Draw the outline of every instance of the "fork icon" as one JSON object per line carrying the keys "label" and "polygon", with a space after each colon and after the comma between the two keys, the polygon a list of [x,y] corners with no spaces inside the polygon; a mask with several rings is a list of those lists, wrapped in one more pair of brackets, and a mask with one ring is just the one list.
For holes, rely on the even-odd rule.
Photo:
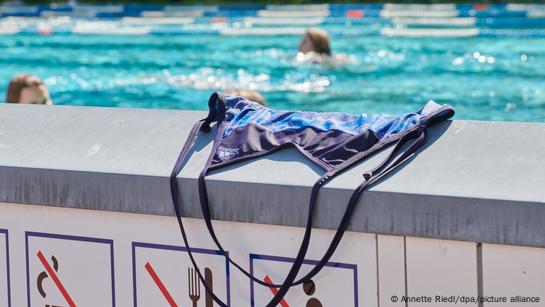
{"label": "fork icon", "polygon": [[200,298],[200,281],[197,273],[194,268],[188,268],[188,287],[189,297],[191,300],[193,304],[192,305],[193,307],[197,307],[197,303]]}

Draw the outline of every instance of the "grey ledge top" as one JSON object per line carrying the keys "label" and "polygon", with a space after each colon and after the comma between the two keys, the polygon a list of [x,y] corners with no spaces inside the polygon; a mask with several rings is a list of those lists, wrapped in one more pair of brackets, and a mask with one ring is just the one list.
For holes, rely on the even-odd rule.
{"label": "grey ledge top", "polygon": [[[429,144],[407,163],[364,192],[352,218],[350,230],[354,231],[495,243],[545,247],[545,124],[460,121],[449,121],[430,128]],[[149,214],[174,215],[168,181],[171,169],[193,123],[204,116],[205,112],[164,110],[99,108],[56,106],[52,107],[1,104],[0,109],[0,201],[7,202]],[[298,226],[304,226],[311,187],[321,171],[294,150],[286,149],[259,159],[244,162],[212,172],[207,178],[212,214],[215,219],[233,221]],[[377,164],[389,149],[333,179],[321,190],[315,214],[315,228],[336,229],[352,191],[362,180],[362,174]],[[210,151],[212,133],[201,133],[192,155],[178,178],[185,217],[201,217],[196,184],[196,178]]]}

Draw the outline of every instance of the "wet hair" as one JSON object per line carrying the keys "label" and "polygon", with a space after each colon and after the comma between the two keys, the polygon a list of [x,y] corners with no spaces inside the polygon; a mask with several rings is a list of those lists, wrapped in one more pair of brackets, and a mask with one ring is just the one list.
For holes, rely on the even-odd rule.
{"label": "wet hair", "polygon": [[20,74],[11,79],[9,85],[8,85],[6,101],[8,103],[19,103],[20,101],[21,92],[26,88],[29,87],[44,85],[43,81],[37,77],[29,74]]}
{"label": "wet hair", "polygon": [[267,103],[264,97],[256,91],[250,90],[249,89],[235,88],[236,89],[231,89],[227,91],[226,92],[227,95],[232,96],[241,96],[247,99],[248,100],[258,103],[264,106],[267,106]]}
{"label": "wet hair", "polygon": [[331,52],[329,40],[329,36],[327,32],[321,29],[317,28],[309,28],[305,33],[311,41],[314,47],[314,52],[321,54],[331,55]]}

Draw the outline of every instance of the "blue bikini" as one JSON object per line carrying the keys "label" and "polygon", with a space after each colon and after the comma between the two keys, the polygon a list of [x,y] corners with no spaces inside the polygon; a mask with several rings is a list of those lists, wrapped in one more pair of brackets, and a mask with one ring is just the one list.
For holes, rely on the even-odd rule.
{"label": "blue bikini", "polygon": [[[278,292],[267,306],[276,306],[292,286],[300,284],[314,277],[325,265],[333,254],[349,224],[352,213],[363,190],[416,152],[426,141],[426,128],[434,124],[448,119],[454,115],[454,109],[448,105],[439,105],[432,101],[428,102],[420,111],[396,116],[336,113],[325,113],[290,111],[276,111],[247,100],[242,97],[231,97],[216,93],[209,98],[209,115],[195,124],[180,154],[172,171],[170,180],[173,202],[181,232],[189,255],[203,285],[219,306],[228,306],[213,293],[204,280],[190,250],[182,220],[176,177],[183,167],[183,163],[199,132],[211,132],[210,124],[216,122],[216,134],[210,155],[198,179],[200,202],[203,216],[208,230],[214,242],[230,263],[254,281],[264,286],[278,288]],[[313,185],[308,208],[307,223],[299,251],[287,276],[282,284],[269,284],[255,277],[227,256],[215,233],[211,220],[205,177],[208,171],[241,161],[259,157],[290,146],[295,148],[305,157],[323,169],[324,173]],[[394,148],[385,160],[373,169],[363,174],[364,180],[354,191],[346,207],[343,217],[328,249],[315,267],[298,281],[296,277],[303,263],[309,244],[312,227],[312,213],[320,188],[331,179],[348,168],[393,144]],[[405,149],[407,143],[412,143]]]}

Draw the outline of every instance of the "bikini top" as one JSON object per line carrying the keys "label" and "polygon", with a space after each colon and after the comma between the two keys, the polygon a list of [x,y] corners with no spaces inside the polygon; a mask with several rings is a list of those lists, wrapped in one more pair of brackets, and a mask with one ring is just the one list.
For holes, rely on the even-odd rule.
{"label": "bikini top", "polygon": [[[291,287],[309,280],[317,274],[327,263],[333,254],[349,224],[352,213],[364,189],[413,155],[426,141],[426,131],[429,126],[448,119],[454,115],[454,109],[448,105],[440,105],[432,101],[428,102],[420,111],[399,115],[378,115],[289,111],[276,111],[241,97],[229,97],[215,92],[208,101],[209,113],[207,117],[197,122],[193,127],[171,173],[170,184],[174,207],[184,243],[191,261],[203,285],[218,305],[228,306],[216,296],[205,282],[191,251],[182,221],[180,204],[176,179],[199,132],[211,132],[211,123],[216,123],[214,143],[208,159],[198,178],[200,204],[204,220],[211,237],[220,251],[230,263],[255,282],[263,286],[278,288],[276,294],[266,306],[276,306]],[[217,238],[211,220],[205,177],[208,171],[238,162],[263,156],[286,147],[295,147],[303,156],[323,169],[324,173],[313,185],[309,202],[307,220],[305,231],[298,253],[286,278],[282,284],[272,284],[257,278],[229,257]],[[326,252],[309,273],[295,281],[308,249],[312,227],[312,214],[320,188],[333,177],[359,162],[393,144],[396,144],[384,161],[371,170],[363,174],[364,180],[354,191],[346,207],[338,228]]]}

